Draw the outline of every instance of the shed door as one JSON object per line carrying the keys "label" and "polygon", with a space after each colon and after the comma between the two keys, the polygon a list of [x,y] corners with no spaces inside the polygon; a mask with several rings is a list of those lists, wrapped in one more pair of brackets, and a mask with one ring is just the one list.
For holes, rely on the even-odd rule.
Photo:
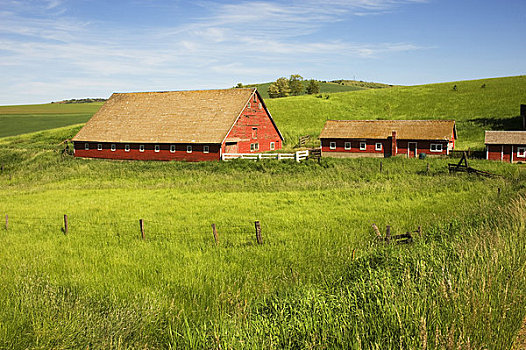
{"label": "shed door", "polygon": [[416,157],[417,155],[417,143],[415,142],[409,142],[408,145],[408,157],[411,158]]}

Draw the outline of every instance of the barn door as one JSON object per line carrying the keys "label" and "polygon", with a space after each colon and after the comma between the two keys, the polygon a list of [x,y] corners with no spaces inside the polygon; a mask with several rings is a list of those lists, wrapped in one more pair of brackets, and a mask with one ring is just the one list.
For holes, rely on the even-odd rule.
{"label": "barn door", "polygon": [[408,145],[408,157],[411,158],[416,157],[417,155],[417,142],[409,142]]}
{"label": "barn door", "polygon": [[225,153],[238,153],[238,146],[237,142],[232,142],[234,143],[226,143],[225,148]]}

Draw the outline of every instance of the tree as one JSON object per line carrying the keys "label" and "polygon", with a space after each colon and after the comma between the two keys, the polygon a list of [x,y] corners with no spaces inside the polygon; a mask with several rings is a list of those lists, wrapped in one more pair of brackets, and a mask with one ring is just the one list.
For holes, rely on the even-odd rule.
{"label": "tree", "polygon": [[243,84],[241,82],[239,83],[234,87],[237,88],[243,88]]}
{"label": "tree", "polygon": [[268,92],[270,98],[275,98],[279,97],[279,89],[275,82],[269,85]]}
{"label": "tree", "polygon": [[282,77],[280,78],[278,78],[275,84],[277,85],[279,92],[279,97],[288,97],[291,91],[288,78]]}
{"label": "tree", "polygon": [[320,89],[319,82],[313,79],[310,79],[308,83],[306,89],[306,93],[309,94],[315,94],[320,92]]}
{"label": "tree", "polygon": [[298,95],[302,93],[303,89],[303,77],[298,74],[294,74],[296,75],[291,75],[289,81],[290,90],[292,95]]}

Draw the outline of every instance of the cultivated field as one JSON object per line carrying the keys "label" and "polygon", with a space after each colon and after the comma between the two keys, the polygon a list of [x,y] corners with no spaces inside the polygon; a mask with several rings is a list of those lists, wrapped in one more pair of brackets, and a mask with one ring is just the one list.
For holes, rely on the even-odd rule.
{"label": "cultivated field", "polygon": [[[282,161],[211,163],[113,161],[77,159],[63,153],[62,141],[75,135],[81,124],[0,139],[0,215],[8,214],[8,227],[0,226],[0,349],[129,348],[238,348],[298,349],[305,348],[383,349],[510,348],[526,313],[526,171],[524,166],[470,159],[471,166],[500,175],[492,178],[447,174],[448,159],[364,159],[308,161],[301,163]],[[486,81],[485,89],[480,82],[456,83],[457,91],[450,92],[452,84],[331,94],[329,100],[305,96],[267,101],[279,127],[288,135],[317,134],[326,117],[339,111],[353,118],[386,99],[377,94],[393,91],[390,102],[400,101],[391,114],[401,118],[417,117],[426,104],[438,119],[457,109],[460,139],[481,148],[479,133],[486,127],[513,126],[520,98],[515,91],[524,91],[524,76]],[[383,233],[387,224],[395,235],[423,228],[410,245],[388,245],[377,240],[371,224],[376,223]],[[261,222],[263,245],[256,244],[254,226],[256,219]],[[214,243],[211,223],[216,223],[220,243]],[[145,240],[141,239],[139,219],[144,219]],[[68,214],[68,233],[64,233],[64,214]],[[499,83],[506,92],[489,90]],[[35,105],[30,114],[44,115]],[[486,117],[485,126],[474,120]],[[454,93],[449,104],[442,100]]]}

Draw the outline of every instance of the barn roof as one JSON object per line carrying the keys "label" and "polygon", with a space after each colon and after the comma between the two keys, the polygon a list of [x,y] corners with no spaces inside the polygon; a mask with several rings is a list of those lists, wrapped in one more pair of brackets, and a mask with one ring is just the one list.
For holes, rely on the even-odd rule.
{"label": "barn roof", "polygon": [[434,140],[450,140],[453,134],[456,139],[456,130],[455,121],[451,120],[328,120],[325,125],[320,135],[320,138],[341,138],[364,139],[385,139],[391,136],[393,131],[397,131],[397,139]]}
{"label": "barn roof", "polygon": [[155,92],[125,93],[114,93],[110,98],[101,108],[86,124],[72,140],[76,141],[150,143],[221,143],[242,112],[252,95],[258,91],[254,88],[235,89]]}
{"label": "barn roof", "polygon": [[485,144],[517,144],[526,145],[526,131],[485,131]]}

